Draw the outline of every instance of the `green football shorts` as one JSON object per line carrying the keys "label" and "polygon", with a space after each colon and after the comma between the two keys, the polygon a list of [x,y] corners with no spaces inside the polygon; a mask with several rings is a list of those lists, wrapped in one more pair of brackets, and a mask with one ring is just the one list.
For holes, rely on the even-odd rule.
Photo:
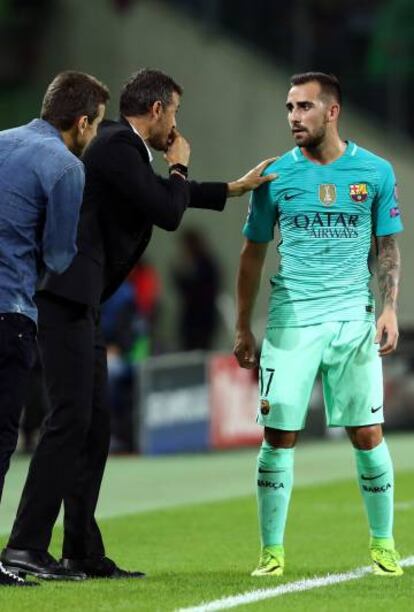
{"label": "green football shorts", "polygon": [[257,420],[259,424],[267,427],[289,431],[297,431],[304,428],[310,399],[316,376],[320,371],[322,377],[326,419],[328,426],[361,426],[383,423],[383,384],[381,359],[378,352],[378,344],[374,344],[376,330],[373,322],[361,321],[343,322],[332,322],[300,327],[271,328],[267,330],[262,349],[259,374],[260,404]]}

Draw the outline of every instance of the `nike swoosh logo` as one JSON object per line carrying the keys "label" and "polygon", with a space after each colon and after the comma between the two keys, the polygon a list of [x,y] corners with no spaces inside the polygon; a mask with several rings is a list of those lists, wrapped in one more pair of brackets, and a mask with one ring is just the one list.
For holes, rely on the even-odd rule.
{"label": "nike swoosh logo", "polygon": [[386,474],[386,472],[384,472],[380,474],[375,476],[370,477],[362,475],[361,476],[362,480],[364,480],[369,481],[374,480],[381,477],[382,476]]}
{"label": "nike swoosh logo", "polygon": [[295,194],[285,194],[284,196],[284,200],[288,201],[295,197]]}
{"label": "nike swoosh logo", "polygon": [[272,567],[267,569],[265,573],[267,574],[279,568],[281,566],[279,565],[274,565],[276,566],[272,566]]}
{"label": "nike swoosh logo", "polygon": [[261,473],[282,473],[286,471],[284,469],[272,470],[266,470],[259,467],[258,472]]}
{"label": "nike swoosh logo", "polygon": [[375,408],[371,408],[371,413],[375,413],[383,408],[382,404],[381,406],[378,406],[380,407],[373,409]]}

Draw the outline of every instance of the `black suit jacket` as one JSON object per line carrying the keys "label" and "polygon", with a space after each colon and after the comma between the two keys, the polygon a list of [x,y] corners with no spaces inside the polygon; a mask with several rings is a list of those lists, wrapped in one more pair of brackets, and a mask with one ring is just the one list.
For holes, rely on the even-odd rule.
{"label": "black suit jacket", "polygon": [[171,231],[176,230],[187,207],[220,210],[224,209],[227,193],[227,183],[197,183],[173,174],[169,179],[163,178],[154,173],[150,163],[147,150],[141,138],[135,134],[128,122],[121,120],[120,122],[104,121],[97,135],[86,150],[82,159],[85,165],[86,179],[83,203],[81,209],[77,240],[78,252],[69,268],[61,275],[46,272],[38,287],[38,291],[46,291],[71,300],[96,307],[113,293],[126,277],[150,241],[153,225]]}

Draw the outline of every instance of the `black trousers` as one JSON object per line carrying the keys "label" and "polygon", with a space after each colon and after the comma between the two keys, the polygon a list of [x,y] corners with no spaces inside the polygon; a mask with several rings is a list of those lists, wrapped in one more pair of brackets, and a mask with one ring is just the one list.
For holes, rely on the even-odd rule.
{"label": "black trousers", "polygon": [[36,330],[35,323],[29,318],[23,315],[15,313],[0,313],[0,501],[2,494],[5,477],[9,467],[11,457],[16,447],[18,436],[19,421],[25,399],[28,386],[31,368],[34,362]]}
{"label": "black trousers", "polygon": [[8,546],[13,548],[43,551],[48,549],[54,525],[63,501],[64,505],[64,536],[62,557],[79,559],[104,556],[104,548],[101,535],[94,516],[105,465],[109,449],[110,427],[109,411],[106,399],[107,377],[106,349],[100,329],[98,311],[88,306],[69,301],[47,293],[40,293],[37,300],[39,311],[39,343],[50,407],[42,427],[39,442],[32,459]]}

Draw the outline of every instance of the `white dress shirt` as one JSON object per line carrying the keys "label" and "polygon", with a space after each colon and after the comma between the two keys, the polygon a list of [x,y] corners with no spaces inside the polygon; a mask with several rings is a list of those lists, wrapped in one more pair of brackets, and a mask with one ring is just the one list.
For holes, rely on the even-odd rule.
{"label": "white dress shirt", "polygon": [[133,125],[133,124],[129,122],[135,134],[137,134],[141,139],[148,153],[150,164],[153,160],[153,156],[152,153],[150,149],[141,135],[138,131]]}

